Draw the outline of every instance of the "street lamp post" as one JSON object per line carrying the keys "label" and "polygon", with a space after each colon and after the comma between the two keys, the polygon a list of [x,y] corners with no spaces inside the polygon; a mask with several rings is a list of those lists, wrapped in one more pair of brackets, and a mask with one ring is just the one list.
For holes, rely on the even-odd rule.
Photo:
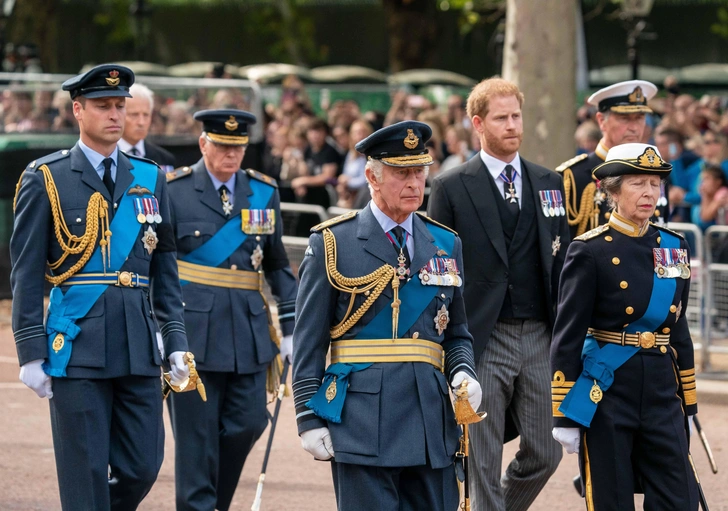
{"label": "street lamp post", "polygon": [[642,35],[647,25],[643,18],[648,16],[654,4],[654,0],[623,0],[621,12],[621,17],[628,21],[627,42],[627,55],[631,70],[631,79],[638,79],[639,69],[639,64],[638,41]]}

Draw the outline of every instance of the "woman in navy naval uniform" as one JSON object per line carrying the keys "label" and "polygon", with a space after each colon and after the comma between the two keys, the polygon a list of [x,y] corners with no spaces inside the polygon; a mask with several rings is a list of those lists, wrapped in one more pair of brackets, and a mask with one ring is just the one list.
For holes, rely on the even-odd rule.
{"label": "woman in navy naval uniform", "polygon": [[672,166],[662,160],[655,146],[633,143],[611,148],[605,162],[593,170],[614,207],[608,223],[577,237],[569,247],[560,283],[559,302],[551,351],[554,436],[570,453],[579,453],[587,511],[634,510],[635,481],[645,493],[644,509],[691,511],[698,510],[698,488],[688,449],[687,418],[697,412],[693,345],[684,312],[688,302],[690,271],[687,242],[678,234],[648,222],[660,196],[660,183],[669,173]]}

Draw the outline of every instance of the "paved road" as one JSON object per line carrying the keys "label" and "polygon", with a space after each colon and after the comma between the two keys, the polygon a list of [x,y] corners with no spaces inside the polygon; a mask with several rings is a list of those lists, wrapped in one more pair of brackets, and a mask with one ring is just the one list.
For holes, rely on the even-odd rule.
{"label": "paved road", "polygon": [[[0,510],[5,511],[60,510],[47,402],[39,399],[17,380],[18,369],[9,325],[0,324],[0,453]],[[328,464],[314,461],[301,449],[296,432],[291,398],[285,400],[264,490],[262,510],[291,511],[335,511],[335,503]],[[711,392],[702,399],[700,418],[709,435],[721,472],[717,475],[712,474],[698,441],[694,438],[695,461],[711,506],[711,511],[728,511],[728,412],[728,382],[711,385]],[[584,509],[583,502],[572,489],[571,478],[577,472],[576,457],[566,455],[557,472],[532,507],[532,511],[573,510]],[[168,425],[165,460],[157,482],[140,509],[146,511],[174,511],[173,443],[171,431]],[[267,438],[266,434],[254,448],[243,472],[232,509],[244,511],[251,508]],[[506,457],[510,460],[517,447],[511,443],[506,448]],[[194,469],[194,460],[190,460],[190,468]]]}

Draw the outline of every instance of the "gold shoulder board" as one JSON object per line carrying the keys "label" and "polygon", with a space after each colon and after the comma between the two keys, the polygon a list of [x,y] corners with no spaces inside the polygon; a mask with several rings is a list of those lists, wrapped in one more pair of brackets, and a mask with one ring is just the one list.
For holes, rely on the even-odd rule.
{"label": "gold shoulder board", "polygon": [[311,228],[311,232],[314,233],[322,231],[324,229],[351,219],[357,215],[358,211],[351,211],[342,215],[332,218],[321,223]]}
{"label": "gold shoulder board", "polygon": [[455,234],[455,236],[459,234],[453,229],[445,225],[438,222],[419,211],[415,212],[419,215],[419,217],[425,221],[429,222],[442,228]]}
{"label": "gold shoulder board", "polygon": [[596,237],[604,233],[609,230],[609,224],[604,224],[582,234],[574,238],[574,240],[585,241]]}
{"label": "gold shoulder board", "polygon": [[168,183],[178,179],[192,174],[192,169],[188,165],[184,167],[178,168],[171,172],[166,173],[166,179]]}
{"label": "gold shoulder board", "polygon": [[260,172],[256,171],[252,169],[247,169],[246,172],[251,178],[261,181],[273,187],[277,188],[277,184],[276,180]]}
{"label": "gold shoulder board", "polygon": [[660,230],[662,230],[669,233],[674,235],[682,239],[685,239],[684,235],[681,233],[668,228],[662,225],[659,225],[655,223],[651,222],[650,223],[651,225]]}
{"label": "gold shoulder board", "polygon": [[562,172],[567,169],[571,167],[575,164],[587,158],[588,158],[588,154],[584,153],[570,159],[556,167],[555,170],[557,172]]}

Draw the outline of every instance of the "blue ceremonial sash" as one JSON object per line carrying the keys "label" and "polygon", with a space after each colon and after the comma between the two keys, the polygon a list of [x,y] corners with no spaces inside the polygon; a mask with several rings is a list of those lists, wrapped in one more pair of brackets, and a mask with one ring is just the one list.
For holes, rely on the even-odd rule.
{"label": "blue ceremonial sash", "polygon": [[[336,423],[340,423],[348,386],[348,378],[351,373],[363,370],[370,367],[373,363],[336,363],[330,365],[326,370],[322,383],[318,390],[306,404],[318,416],[326,420]],[[417,273],[399,292],[400,306],[398,330],[404,332],[408,331],[414,324],[438,292],[439,286],[423,286]],[[365,326],[355,335],[353,339],[387,339],[392,337],[392,307],[385,307]],[[447,250],[450,255],[454,248],[455,237],[453,233],[435,225],[426,222],[426,226],[435,239],[436,246]],[[336,381],[336,396],[329,402],[326,396],[326,390],[333,381]]]}
{"label": "blue ceremonial sash", "polygon": [[[591,388],[596,381],[602,392],[606,392],[614,381],[614,372],[639,351],[640,347],[606,344],[601,350],[593,336],[587,335],[582,352],[583,371],[558,408],[566,417],[588,428],[597,409],[597,404],[590,399]],[[676,290],[676,282],[674,278],[659,278],[656,273],[653,278],[653,288],[647,310],[641,318],[630,324],[623,330],[627,333],[653,332],[665,321]],[[662,230],[660,248],[680,248],[680,239]]]}
{"label": "blue ceremonial sash", "polygon": [[[221,229],[217,232],[205,243],[190,253],[178,256],[178,260],[210,267],[217,267],[232,255],[246,240],[248,235],[242,231],[242,215],[238,214],[225,223]],[[269,202],[274,192],[274,187],[251,178],[250,185],[254,193],[250,198],[249,209],[264,209]],[[180,280],[181,285],[187,285],[190,281]]]}
{"label": "blue ceremonial sash", "polygon": [[[53,377],[65,377],[72,350],[72,342],[82,330],[74,322],[85,316],[109,286],[107,284],[70,286],[64,295],[59,286],[51,289],[46,328],[49,350],[48,361],[43,363],[44,372]],[[149,189],[154,194],[157,178],[157,166],[140,160],[134,160],[134,168],[130,170],[133,180],[120,200],[110,227],[112,233],[110,247],[110,264],[106,271],[113,274],[122,268],[138,237],[139,228],[134,207],[134,197],[126,193],[130,188],[138,186]],[[104,272],[104,267],[100,246],[97,246],[89,260],[83,268],[84,272]],[[53,348],[55,336],[60,333],[64,335],[64,345],[56,352]]]}

